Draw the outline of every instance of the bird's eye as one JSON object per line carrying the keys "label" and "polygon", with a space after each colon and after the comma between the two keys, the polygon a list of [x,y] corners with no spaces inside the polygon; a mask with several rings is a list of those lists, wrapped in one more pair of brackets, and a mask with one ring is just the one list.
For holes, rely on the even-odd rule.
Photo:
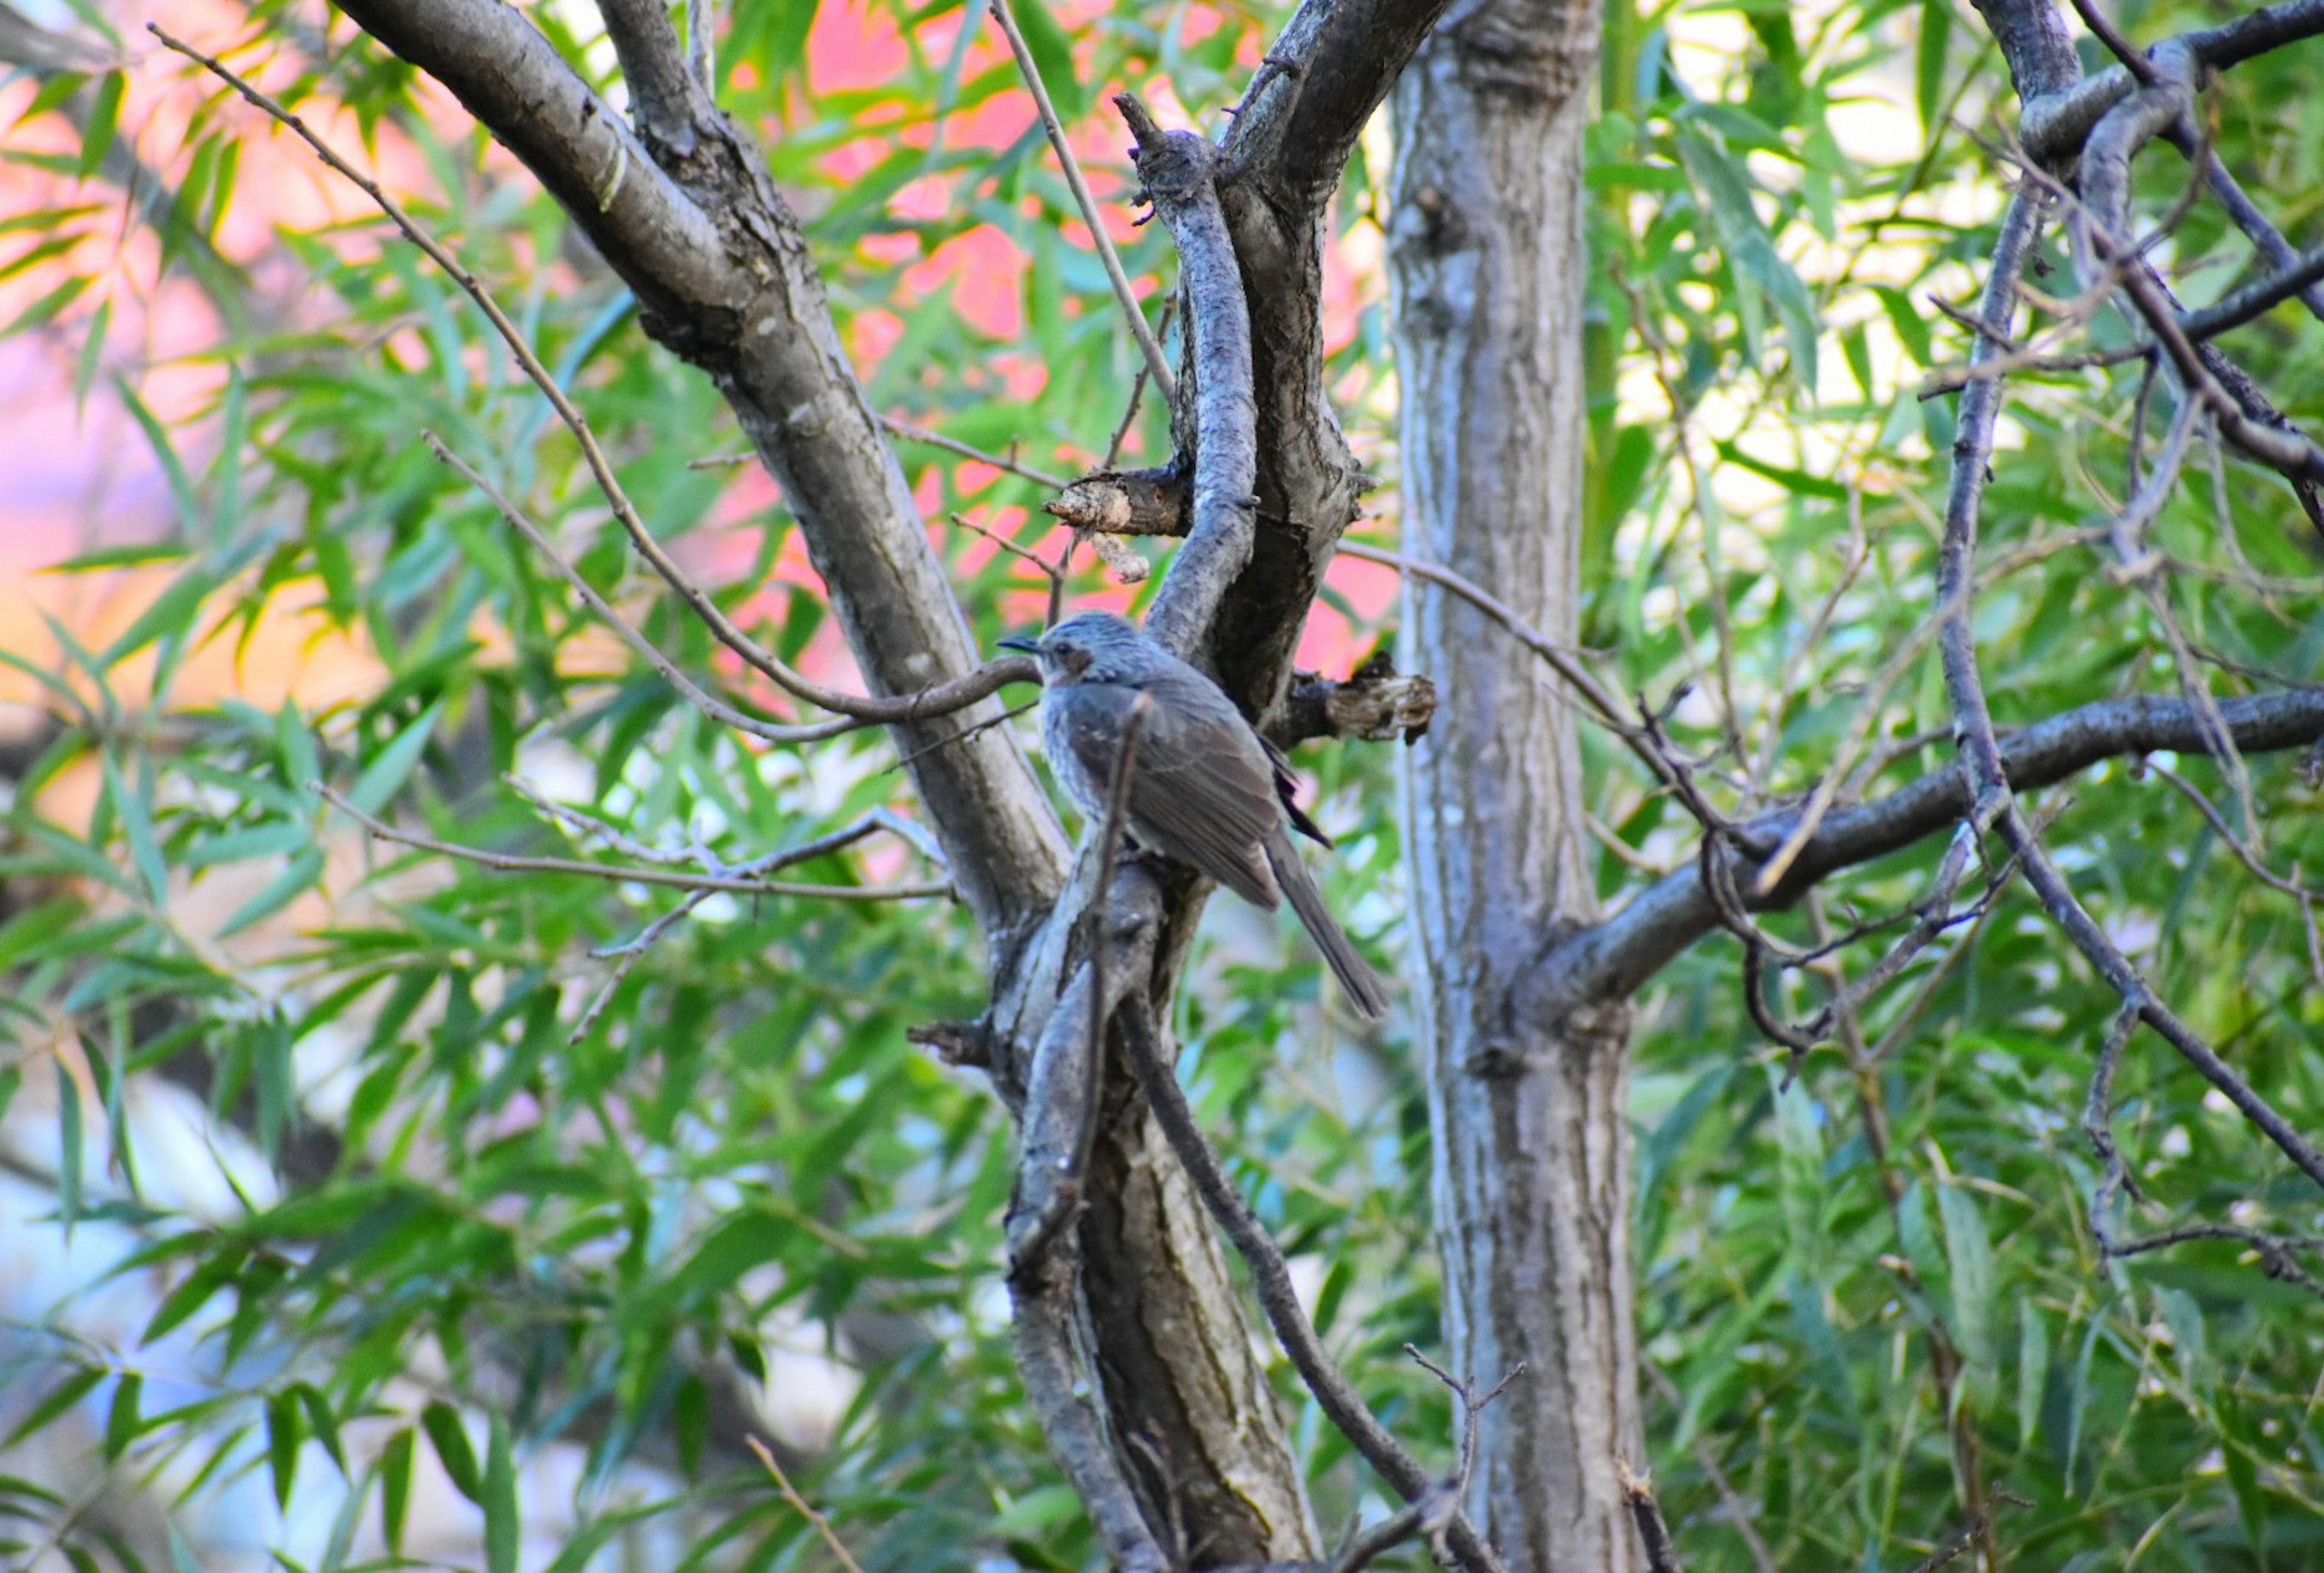
{"label": "bird's eye", "polygon": [[1071,675],[1078,676],[1087,669],[1092,660],[1092,653],[1084,648],[1073,645],[1061,645],[1053,653],[1061,669]]}

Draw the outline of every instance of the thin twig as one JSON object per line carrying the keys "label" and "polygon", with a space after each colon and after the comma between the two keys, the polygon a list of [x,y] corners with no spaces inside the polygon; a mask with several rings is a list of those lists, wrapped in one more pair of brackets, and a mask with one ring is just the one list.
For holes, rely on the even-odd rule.
{"label": "thin twig", "polygon": [[[1117,467],[1121,450],[1132,429],[1142,403],[1142,396],[1150,377],[1150,365],[1142,360],[1137,370],[1122,416],[1110,442],[1101,469],[1112,470]],[[1176,298],[1173,296],[1165,301],[1156,328],[1157,338],[1167,335],[1177,307]]]}
{"label": "thin twig", "polygon": [[796,1489],[769,1448],[756,1436],[749,1436],[744,1440],[775,1482],[784,1500],[807,1520],[848,1573],[862,1573],[861,1567],[838,1537],[825,1515],[810,1504]]}
{"label": "thin twig", "polygon": [[[1406,1503],[1418,1503],[1435,1484],[1421,1464],[1369,1409],[1320,1339],[1298,1297],[1283,1254],[1227,1175],[1194,1115],[1165,1050],[1149,1004],[1132,996],[1117,1013],[1123,1041],[1149,1107],[1208,1209],[1248,1265],[1262,1309],[1286,1355],[1325,1416]],[[1445,1534],[1455,1564],[1473,1573],[1502,1573],[1503,1563],[1456,1504]]]}
{"label": "thin twig", "polygon": [[853,695],[816,682],[769,652],[737,627],[705,590],[686,575],[649,531],[625,492],[583,412],[574,404],[482,281],[379,184],[355,169],[299,116],[227,67],[150,23],[147,28],[164,46],[203,67],[233,88],[243,98],[297,134],[327,167],[364,192],[410,242],[447,274],[481,310],[575,439],[595,481],[636,551],[723,645],[760,673],[806,703],[868,723],[916,721],[964,708],[989,697],[1003,681],[990,666],[915,694],[887,697]]}
{"label": "thin twig", "polygon": [[1618,1485],[1630,1509],[1646,1554],[1649,1573],[1682,1573],[1682,1567],[1672,1535],[1653,1492],[1650,1477],[1633,1469],[1627,1457],[1617,1457],[1616,1463]]}
{"label": "thin twig", "polygon": [[1007,0],[988,0],[990,11],[1002,32],[1019,70],[1036,103],[1039,116],[1127,320],[1146,360],[1147,369],[1166,400],[1176,406],[1176,380],[1120,262],[1039,72]]}
{"label": "thin twig", "polygon": [[950,897],[956,893],[949,881],[882,886],[852,886],[809,884],[739,877],[730,874],[690,874],[666,868],[605,865],[571,859],[510,855],[454,843],[387,825],[318,780],[308,783],[309,789],[355,820],[375,838],[455,858],[498,872],[558,874],[699,892],[859,902]]}
{"label": "thin twig", "polygon": [[489,498],[506,521],[549,563],[585,605],[689,703],[712,720],[766,741],[783,744],[817,741],[861,728],[871,724],[844,715],[828,721],[798,726],[770,722],[746,713],[701,688],[614,610],[549,539],[545,532],[524,510],[454,451],[433,430],[422,430],[421,439],[435,457]]}
{"label": "thin twig", "polygon": [[1067,479],[1024,464],[1013,458],[989,452],[943,433],[892,416],[878,416],[879,423],[891,434],[943,449],[1053,490],[1062,491],[1071,484]]}

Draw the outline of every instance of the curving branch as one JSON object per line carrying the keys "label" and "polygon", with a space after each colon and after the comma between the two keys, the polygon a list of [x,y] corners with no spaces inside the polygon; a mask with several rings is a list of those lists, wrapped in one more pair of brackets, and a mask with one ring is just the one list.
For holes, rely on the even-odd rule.
{"label": "curving branch", "polygon": [[[1220,1227],[1235,1245],[1252,1273],[1259,1302],[1279,1341],[1320,1409],[1356,1449],[1408,1504],[1420,1504],[1436,1484],[1417,1459],[1376,1418],[1323,1346],[1298,1299],[1284,1257],[1225,1172],[1184,1096],[1148,1005],[1135,1002],[1123,1014],[1124,1039],[1132,1067],[1155,1115]],[[1471,1573],[1499,1573],[1503,1566],[1454,1498],[1448,1518],[1447,1541],[1455,1563]],[[1475,1453],[1472,1429],[1461,1476],[1465,1479]]]}
{"label": "curving branch", "polygon": [[[1799,810],[1788,809],[1741,824],[1729,857],[1749,911],[1788,907],[1831,874],[1885,856],[1948,830],[1973,810],[1972,792],[1956,773],[1940,771],[1878,800],[1830,812],[1778,886],[1764,894],[1756,890],[1755,864],[1782,843]],[[1544,958],[1545,985],[1535,1009],[1554,1009],[1563,1002],[1627,996],[1719,923],[1717,904],[1693,865],[1653,884],[1602,922],[1561,940]],[[2009,789],[2021,792],[2052,785],[2106,759],[2153,752],[2205,753],[2207,731],[2201,713],[2183,700],[2139,697],[2097,702],[2034,725],[1997,741],[1998,762]],[[2324,687],[2220,701],[2219,712],[2236,747],[2248,754],[2308,748],[2324,739]]]}
{"label": "curving branch", "polygon": [[1187,534],[1146,620],[1146,631],[1176,654],[1194,658],[1230,587],[1251,558],[1256,530],[1254,505],[1259,462],[1250,310],[1217,190],[1226,155],[1194,132],[1165,132],[1133,94],[1123,93],[1113,100],[1134,135],[1141,199],[1149,201],[1177,245],[1186,312],[1194,408],[1192,515]]}

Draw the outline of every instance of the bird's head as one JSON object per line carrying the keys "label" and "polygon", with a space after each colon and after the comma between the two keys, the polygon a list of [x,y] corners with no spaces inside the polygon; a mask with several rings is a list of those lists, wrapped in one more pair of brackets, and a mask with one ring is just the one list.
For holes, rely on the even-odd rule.
{"label": "bird's head", "polygon": [[1119,682],[1137,677],[1146,642],[1145,636],[1121,617],[1109,612],[1082,612],[1052,626],[1037,639],[1013,637],[999,640],[1000,646],[1033,654],[1038,662],[1045,685],[1054,687],[1085,681]]}

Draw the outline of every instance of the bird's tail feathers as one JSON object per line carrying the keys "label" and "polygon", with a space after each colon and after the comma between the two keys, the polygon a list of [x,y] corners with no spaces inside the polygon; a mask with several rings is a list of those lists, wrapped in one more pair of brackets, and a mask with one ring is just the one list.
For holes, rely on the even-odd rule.
{"label": "bird's tail feathers", "polygon": [[1266,843],[1268,860],[1279,885],[1351,1003],[1368,1019],[1378,1021],[1387,1014],[1389,1004],[1386,983],[1358,953],[1327,908],[1320,892],[1286,834],[1279,831]]}

